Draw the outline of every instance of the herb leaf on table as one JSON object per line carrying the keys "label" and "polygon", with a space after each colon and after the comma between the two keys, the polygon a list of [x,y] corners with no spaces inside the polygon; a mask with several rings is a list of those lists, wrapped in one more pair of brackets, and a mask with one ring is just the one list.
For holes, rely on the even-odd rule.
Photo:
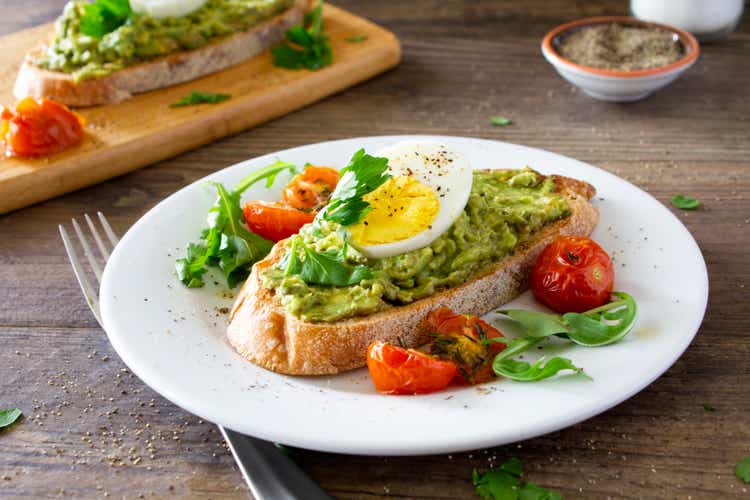
{"label": "herb leaf on table", "polygon": [[501,116],[490,117],[490,124],[494,126],[505,126],[510,125],[513,123],[511,119]]}
{"label": "herb leaf on table", "polygon": [[317,70],[332,63],[332,51],[328,37],[323,31],[322,0],[318,0],[316,7],[306,14],[303,25],[297,25],[286,31],[286,43],[278,44],[272,48],[274,63],[277,66],[289,69],[297,69],[306,68],[310,70]]}
{"label": "herb leaf on table", "polygon": [[481,473],[474,469],[472,475],[472,479],[477,495],[487,500],[562,500],[561,494],[554,490],[549,490],[530,482],[523,483],[521,479],[522,473],[521,461],[516,458],[512,458],[499,466]]}
{"label": "herb leaf on table", "polygon": [[209,267],[218,267],[223,273],[230,288],[234,287],[246,278],[253,264],[267,255],[274,243],[250,231],[245,224],[241,206],[241,196],[249,187],[264,180],[267,188],[271,186],[279,173],[285,171],[296,172],[296,168],[293,164],[277,160],[275,163],[255,171],[243,179],[234,190],[230,191],[222,184],[217,182],[209,182],[217,191],[217,201],[209,210],[207,218],[208,228],[203,230],[199,242],[188,244],[186,257],[176,260],[175,269],[178,277],[185,286],[192,288],[204,286],[203,276]]}
{"label": "herb leaf on table", "polygon": [[750,456],[746,456],[738,462],[735,468],[735,473],[737,478],[746,483],[750,484]]}
{"label": "herb leaf on table", "polygon": [[700,202],[694,198],[680,194],[677,194],[672,197],[671,202],[674,206],[680,209],[685,210],[697,210],[700,206]]}
{"label": "herb leaf on table", "polygon": [[3,429],[15,423],[22,414],[21,410],[17,408],[11,408],[7,409],[0,409],[0,429]]}

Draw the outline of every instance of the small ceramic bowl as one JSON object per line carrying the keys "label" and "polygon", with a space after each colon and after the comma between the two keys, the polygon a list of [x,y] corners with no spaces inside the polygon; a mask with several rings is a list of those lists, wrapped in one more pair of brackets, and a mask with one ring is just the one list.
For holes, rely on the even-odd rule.
{"label": "small ceramic bowl", "polygon": [[[544,37],[541,48],[544,56],[564,79],[581,88],[585,93],[594,98],[609,101],[625,102],[643,99],[655,91],[671,83],[696,62],[700,51],[698,42],[690,33],[667,25],[642,21],[631,17],[621,16],[606,16],[582,19],[561,25],[553,29]],[[624,25],[656,28],[671,32],[675,38],[681,42],[685,52],[684,57],[669,65],[650,69],[629,71],[601,69],[580,65],[562,57],[557,50],[563,38],[575,30],[594,25],[616,23]]]}

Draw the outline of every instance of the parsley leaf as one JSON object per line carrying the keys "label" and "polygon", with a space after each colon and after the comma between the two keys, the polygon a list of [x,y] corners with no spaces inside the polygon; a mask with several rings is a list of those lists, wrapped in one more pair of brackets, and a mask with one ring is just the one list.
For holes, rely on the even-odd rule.
{"label": "parsley leaf", "polygon": [[267,255],[274,243],[250,231],[245,224],[241,206],[241,194],[251,186],[261,181],[266,181],[266,186],[270,187],[279,173],[286,170],[295,173],[297,168],[292,164],[277,160],[277,162],[255,171],[243,179],[233,191],[229,191],[225,186],[217,182],[209,183],[216,189],[218,196],[217,201],[209,210],[207,220],[208,228],[201,233],[200,242],[187,245],[186,257],[176,260],[175,269],[178,277],[183,284],[190,288],[200,287],[204,285],[203,276],[209,267],[218,267],[226,277],[227,284],[231,289],[246,279],[253,264]]}
{"label": "parsley leaf", "polygon": [[558,491],[548,490],[531,482],[523,483],[521,479],[522,473],[521,462],[516,458],[511,458],[500,466],[482,473],[474,469],[472,475],[473,483],[479,496],[487,500],[561,500],[562,496]]}
{"label": "parsley leaf", "polygon": [[297,69],[306,68],[310,70],[317,70],[332,63],[332,51],[328,37],[323,31],[322,0],[318,0],[316,7],[306,14],[304,24],[295,26],[286,31],[287,42],[272,47],[272,53],[275,65],[281,67],[289,69]]}
{"label": "parsley leaf", "polygon": [[205,103],[209,103],[214,104],[228,100],[232,96],[229,94],[215,93],[196,91],[192,91],[191,93],[170,105],[171,108],[188,106]]}
{"label": "parsley leaf", "polygon": [[105,35],[115,30],[125,23],[131,14],[132,11],[130,5],[129,0],[97,0],[83,6],[83,15],[80,21],[80,29],[83,34],[96,38],[101,38]]}
{"label": "parsley leaf", "polygon": [[345,39],[347,42],[354,43],[360,43],[365,41],[369,38],[368,37],[363,35],[359,35],[355,36],[349,37]]}
{"label": "parsley leaf", "polygon": [[0,410],[0,429],[6,428],[16,422],[17,420],[22,414],[21,410],[14,408],[4,409]]}
{"label": "parsley leaf", "polygon": [[388,162],[387,158],[371,156],[365,153],[364,149],[360,149],[354,154],[349,163],[341,172],[341,176],[326,208],[319,213],[322,218],[329,221],[336,222],[344,226],[355,224],[361,221],[370,209],[369,203],[362,199],[363,196],[373,191],[387,181],[391,176],[385,173],[388,167]]}
{"label": "parsley leaf", "polygon": [[[305,283],[329,286],[348,286],[358,284],[363,280],[373,277],[370,269],[363,265],[353,266],[347,263],[346,258],[348,246],[345,240],[343,247],[339,251],[317,252],[308,247],[300,238],[296,236],[287,254],[280,264],[286,275],[298,275]],[[304,258],[300,259],[299,250],[301,250]]]}
{"label": "parsley leaf", "polygon": [[712,412],[716,411],[716,408],[712,405],[708,403],[705,403],[702,405],[704,410],[708,412]]}
{"label": "parsley leaf", "polygon": [[736,477],[746,483],[750,484],[750,456],[746,456],[737,463],[735,470]]}
{"label": "parsley leaf", "polygon": [[700,202],[694,198],[680,194],[675,194],[671,200],[671,202],[674,206],[683,210],[697,210],[700,206]]}
{"label": "parsley leaf", "polygon": [[494,126],[505,126],[509,125],[513,123],[511,119],[505,117],[499,116],[495,116],[497,117],[491,117],[490,120],[490,124]]}

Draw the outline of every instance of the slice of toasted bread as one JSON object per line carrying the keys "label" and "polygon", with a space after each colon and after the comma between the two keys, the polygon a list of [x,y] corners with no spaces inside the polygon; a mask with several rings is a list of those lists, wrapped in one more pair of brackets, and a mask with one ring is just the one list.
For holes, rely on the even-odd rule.
{"label": "slice of toasted bread", "polygon": [[14,96],[18,99],[28,96],[36,98],[47,97],[70,106],[81,107],[113,103],[124,100],[135,94],[186,82],[236,65],[260,53],[282,40],[290,27],[301,23],[311,4],[311,0],[296,0],[288,10],[253,28],[231,35],[194,50],[178,52],[149,61],[133,65],[101,77],[86,79],[76,82],[70,74],[39,68],[32,63],[33,57],[41,51],[42,47],[27,55],[19,71],[13,90]]}
{"label": "slice of toasted bread", "polygon": [[281,373],[297,375],[334,374],[366,365],[366,351],[369,344],[376,339],[392,343],[402,342],[412,348],[424,343],[428,332],[424,319],[430,311],[440,306],[446,306],[460,313],[482,315],[508,302],[526,289],[528,278],[539,254],[545,246],[561,235],[589,235],[598,221],[598,211],[588,201],[596,192],[590,184],[570,178],[554,176],[556,191],[566,198],[571,212],[569,216],[546,226],[531,238],[518,246],[513,253],[486,271],[457,287],[451,288],[406,305],[395,306],[371,315],[329,323],[321,322],[306,322],[287,313],[273,290],[263,287],[260,277],[261,272],[277,263],[285,254],[284,241],[277,244],[266,258],[255,264],[234,305],[227,333],[230,342],[243,357],[265,368]]}

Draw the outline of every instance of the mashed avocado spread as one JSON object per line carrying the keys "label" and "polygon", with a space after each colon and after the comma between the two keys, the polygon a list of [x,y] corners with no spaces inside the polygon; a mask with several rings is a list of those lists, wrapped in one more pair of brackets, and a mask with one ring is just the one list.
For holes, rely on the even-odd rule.
{"label": "mashed avocado spread", "polygon": [[[459,285],[510,254],[519,243],[544,226],[569,214],[566,199],[554,193],[553,178],[544,179],[533,171],[526,169],[511,171],[474,172],[472,190],[465,209],[450,228],[428,246],[402,254],[382,259],[367,259],[349,245],[346,260],[351,264],[366,264],[372,271],[373,277],[354,286],[328,287],[308,284],[295,275],[285,276],[284,270],[274,266],[260,275],[264,286],[275,290],[287,312],[306,321],[333,321],[359,315],[368,315],[393,305],[406,304],[431,295],[443,289]],[[305,226],[299,233],[306,245],[318,252],[342,249],[343,242],[339,225],[321,220],[318,224]]]}
{"label": "mashed avocado spread", "polygon": [[180,51],[199,48],[217,38],[248,29],[265,21],[290,7],[294,0],[209,0],[199,9],[185,16],[157,19],[145,14],[132,13],[126,23],[98,39],[81,33],[81,23],[86,2],[75,0],[67,4],[62,15],[56,22],[56,37],[33,62],[39,67],[71,74],[76,81],[105,75],[133,64]]}

